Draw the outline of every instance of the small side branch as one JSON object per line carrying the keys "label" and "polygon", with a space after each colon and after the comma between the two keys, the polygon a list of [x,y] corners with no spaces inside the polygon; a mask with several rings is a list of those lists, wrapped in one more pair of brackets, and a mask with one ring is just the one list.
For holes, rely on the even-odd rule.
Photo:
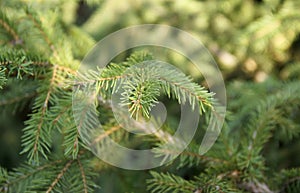
{"label": "small side branch", "polygon": [[50,193],[54,188],[62,177],[66,172],[68,169],[72,164],[74,160],[70,160],[61,171],[57,176],[54,181],[53,181],[51,185],[46,192],[46,193]]}
{"label": "small side branch", "polygon": [[0,17],[0,24],[13,38],[15,43],[17,43],[21,42],[19,37],[13,28],[6,22],[2,19]]}
{"label": "small side branch", "polygon": [[88,193],[88,188],[87,184],[86,177],[84,170],[84,169],[81,162],[79,158],[77,159],[77,163],[78,163],[81,175],[84,188],[84,193]]}

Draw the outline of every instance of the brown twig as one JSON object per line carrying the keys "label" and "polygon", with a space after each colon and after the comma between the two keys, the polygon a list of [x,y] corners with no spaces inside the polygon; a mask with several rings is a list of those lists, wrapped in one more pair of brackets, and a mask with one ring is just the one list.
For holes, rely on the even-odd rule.
{"label": "brown twig", "polygon": [[74,161],[75,160],[70,160],[61,171],[57,176],[54,181],[53,181],[51,185],[46,192],[46,193],[50,193],[62,177]]}
{"label": "brown twig", "polygon": [[5,30],[14,38],[14,42],[20,42],[20,38],[19,37],[13,28],[11,26],[10,27],[8,23],[1,19],[0,20],[0,25],[2,25]]}
{"label": "brown twig", "polygon": [[81,162],[79,158],[77,159],[77,163],[78,163],[81,174],[84,187],[84,193],[88,193],[88,191],[86,177],[84,170],[84,169]]}

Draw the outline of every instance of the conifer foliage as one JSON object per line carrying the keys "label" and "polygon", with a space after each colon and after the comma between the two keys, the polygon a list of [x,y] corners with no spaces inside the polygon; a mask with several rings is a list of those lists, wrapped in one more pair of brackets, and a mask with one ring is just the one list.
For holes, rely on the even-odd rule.
{"label": "conifer foliage", "polygon": [[[97,192],[204,193],[242,192],[259,193],[300,193],[299,145],[300,123],[300,68],[299,47],[300,17],[299,10],[300,6],[297,0],[279,1],[275,0],[257,1],[252,0],[208,1],[189,0],[185,1],[141,1],[132,6],[133,1],[127,0],[121,2],[116,0],[106,1],[48,1],[40,2],[30,1],[2,0],[0,4],[0,129],[1,133],[0,168],[0,192],[18,193],[29,192]],[[165,23],[185,29],[200,38],[213,54],[223,72],[228,94],[228,109],[225,122],[218,139],[211,149],[204,155],[199,154],[199,148],[211,112],[216,111],[213,107],[217,102],[214,98],[214,93],[209,92],[201,75],[193,73],[187,62],[168,52],[166,58],[182,69],[185,73],[155,63],[156,55],[146,50],[130,51],[109,64],[107,68],[94,70],[84,74],[78,73],[80,62],[97,40],[121,27],[140,23]],[[178,119],[177,105],[186,103],[193,107],[199,106],[200,125],[193,139],[186,149],[172,162],[158,168],[142,171],[125,171],[106,164],[91,152],[90,144],[97,146],[106,157],[112,154],[107,138],[128,147],[139,149],[154,147],[154,151],[158,156],[175,157],[178,153],[178,142],[164,147],[166,141],[178,141],[173,137]],[[110,97],[119,90],[121,94],[120,105],[128,108],[128,114],[137,121],[151,118],[151,109],[160,101],[164,101],[170,109],[166,122],[159,131],[149,136],[133,135],[122,128],[114,116]],[[95,140],[87,144],[80,132],[81,127],[92,128],[100,121],[105,132],[93,133]],[[85,100],[77,101],[78,105],[73,109],[74,92],[80,97],[86,87],[94,89],[97,94],[90,103],[84,104]],[[131,125],[133,130],[147,130],[146,125]],[[85,107],[96,109],[97,121],[93,113]],[[114,17],[122,14],[122,18],[116,21]],[[80,120],[73,119],[80,116]]]}

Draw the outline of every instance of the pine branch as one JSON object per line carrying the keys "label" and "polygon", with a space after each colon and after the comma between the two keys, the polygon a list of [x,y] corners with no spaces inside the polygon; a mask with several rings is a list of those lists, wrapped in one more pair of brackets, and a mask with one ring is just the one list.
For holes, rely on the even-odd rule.
{"label": "pine branch", "polygon": [[0,90],[0,105],[1,109],[0,112],[4,113],[5,114],[15,114],[15,113],[23,110],[38,94],[36,90],[37,86],[37,81],[33,80],[21,80],[13,79],[9,78],[3,90]]}
{"label": "pine branch", "polygon": [[1,182],[1,189],[5,190],[9,190],[11,192],[17,192],[26,190],[27,183],[26,180],[30,181],[31,180],[32,180],[34,176],[41,172],[49,169],[49,167],[51,171],[54,168],[51,168],[62,162],[62,160],[56,160],[49,163],[46,163],[38,167],[33,166],[28,164],[24,164],[19,167],[12,172],[10,172],[5,176],[7,176],[5,182],[2,184]]}
{"label": "pine branch", "polygon": [[[21,153],[28,153],[29,160],[34,160],[39,163],[39,152],[46,158],[47,158],[46,152],[50,152],[49,148],[51,143],[50,132],[51,125],[47,124],[46,120],[48,116],[47,112],[49,103],[54,103],[53,98],[56,98],[53,95],[57,88],[55,88],[57,83],[57,69],[55,65],[52,70],[48,73],[50,77],[46,82],[42,82],[42,86],[38,90],[41,94],[37,98],[34,105],[33,110],[34,108],[34,113],[32,114],[30,120],[26,121],[27,127],[23,128],[25,133],[22,138],[22,144],[24,148]],[[47,85],[46,87],[43,85]]]}
{"label": "pine branch", "polygon": [[75,160],[70,160],[70,162],[69,160],[61,171],[57,176],[50,186],[47,190],[46,193],[51,193],[51,192],[55,186],[56,186],[60,179],[61,179],[68,169],[72,164],[74,161]]}
{"label": "pine branch", "polygon": [[57,99],[57,104],[50,109],[49,112],[53,128],[57,129],[64,137],[62,146],[64,147],[64,152],[65,156],[73,155],[72,156],[74,160],[77,156],[79,149],[80,141],[80,137],[79,132],[73,118],[72,105],[72,93],[65,91],[61,93],[61,98]]}
{"label": "pine branch", "polygon": [[111,127],[111,128],[107,130],[103,133],[99,135],[95,138],[91,144],[92,145],[97,143],[104,139],[106,137],[107,137],[113,133],[121,129],[122,128],[119,124],[118,126]]}
{"label": "pine branch", "polygon": [[0,25],[3,29],[7,30],[6,31],[11,37],[13,39],[12,43],[15,44],[22,44],[22,41],[17,33],[17,31],[15,25],[7,18],[5,13],[1,10],[0,11]]}
{"label": "pine branch", "polygon": [[8,190],[7,184],[6,186],[5,184],[7,183],[8,173],[5,168],[0,167],[0,192],[7,192]]}
{"label": "pine branch", "polygon": [[0,106],[9,105],[16,103],[18,103],[29,98],[32,98],[38,94],[35,92],[31,92],[33,93],[25,93],[24,96],[18,96],[14,98],[10,98],[9,100],[1,100],[0,102]]}
{"label": "pine branch", "polygon": [[250,192],[257,193],[262,193],[260,192],[267,193],[275,193],[274,191],[270,190],[268,186],[266,184],[262,183],[246,182],[244,182],[238,185],[239,187],[240,188]]}
{"label": "pine branch", "polygon": [[160,174],[156,172],[151,171],[150,174],[152,175],[153,179],[151,179],[147,180],[148,187],[147,189],[152,193],[166,193],[170,192],[179,193],[179,192],[186,193],[190,193],[194,191],[197,187],[191,183],[178,176],[176,176],[172,174],[167,173],[165,174]]}
{"label": "pine branch", "polygon": [[[265,144],[272,135],[271,131],[275,129],[278,124],[280,125],[280,117],[284,115],[282,113],[284,109],[288,109],[293,110],[289,107],[300,104],[300,99],[298,93],[300,88],[299,83],[295,82],[289,84],[289,86],[275,94],[270,96],[261,103],[261,105],[257,106],[257,110],[253,112],[249,122],[247,133],[248,138],[246,144],[243,144],[241,152],[237,161],[238,164],[241,169],[246,169],[250,172],[247,175],[249,179],[255,178],[259,179],[263,178],[262,170],[263,171],[265,170],[264,165],[264,160],[260,154],[264,144]],[[257,171],[257,168],[260,168],[261,173]],[[290,104],[290,106],[287,105]]]}
{"label": "pine branch", "polygon": [[5,48],[1,48],[0,60],[0,64],[7,69],[6,70],[7,77],[11,76],[15,76],[19,79],[22,79],[24,76],[29,77],[34,77],[36,78],[42,74],[43,74],[45,69],[51,66],[50,62],[38,55],[28,53],[23,50],[12,49],[4,47]]}
{"label": "pine branch", "polygon": [[130,68],[129,72],[125,71],[126,77],[124,81],[124,85],[122,85],[122,89],[123,89],[121,102],[122,106],[129,106],[129,112],[131,113],[131,117],[133,117],[138,121],[140,112],[144,117],[149,118],[151,109],[157,101],[157,97],[160,95],[159,84],[157,81],[156,77],[158,78],[156,73],[152,73],[155,67],[141,66],[142,67],[137,66],[136,68]]}
{"label": "pine branch", "polygon": [[86,179],[86,175],[85,174],[84,169],[81,162],[79,158],[77,159],[77,163],[78,163],[82,178],[82,180],[84,187],[84,193],[88,193],[88,187]]}
{"label": "pine branch", "polygon": [[53,69],[52,76],[50,80],[50,85],[48,90],[46,94],[46,97],[43,104],[41,112],[41,116],[37,127],[37,131],[35,140],[33,150],[33,156],[37,153],[38,149],[38,145],[40,136],[41,129],[43,125],[44,119],[49,102],[50,98],[50,96],[53,90],[53,86],[56,74],[56,68],[54,67]]}
{"label": "pine branch", "polygon": [[78,81],[75,82],[75,85],[95,84],[96,86],[96,93],[100,92],[100,93],[105,96],[110,92],[114,93],[112,92],[116,91],[117,87],[117,81],[122,80],[120,79],[126,78],[126,74],[124,74],[127,68],[136,64],[138,64],[142,62],[147,61],[152,59],[151,55],[145,52],[137,52],[132,54],[129,58],[127,58],[125,62],[122,62],[118,64],[114,63],[110,63],[108,67],[104,69],[99,69],[96,71],[91,71],[87,72],[84,74],[79,74],[78,77]]}
{"label": "pine branch", "polygon": [[64,23],[62,23],[63,30],[65,31],[69,41],[70,42],[72,47],[72,51],[74,54],[74,56],[76,56],[79,58],[83,58],[90,50],[96,43],[94,39],[87,33],[82,30],[77,26],[73,25],[67,25]]}
{"label": "pine branch", "polygon": [[298,168],[284,169],[282,170],[278,173],[276,173],[275,178],[273,182],[279,193],[291,192],[297,192],[299,191],[300,175],[299,176],[300,171],[299,166]]}
{"label": "pine branch", "polygon": [[75,75],[76,73],[77,72],[73,69],[76,67],[70,68],[70,67],[53,64],[50,61],[39,55],[29,53],[21,49],[19,49],[1,48],[0,60],[0,64],[7,69],[7,71],[6,69],[8,75],[12,75],[17,74],[17,78],[22,78],[22,75],[27,74],[37,77],[41,74],[44,73],[45,69],[48,69],[54,67],[54,66],[63,72]]}
{"label": "pine branch", "polygon": [[46,30],[44,29],[42,24],[40,20],[37,15],[37,13],[32,10],[28,8],[25,10],[28,17],[34,24],[34,25],[39,31],[45,41],[50,49],[51,49],[55,57],[58,57],[58,53],[54,45],[47,34],[46,35]]}
{"label": "pine branch", "polygon": [[199,165],[202,163],[207,163],[208,165],[221,164],[225,167],[225,165],[227,165],[230,163],[226,160],[225,160],[207,155],[200,155],[197,151],[199,150],[198,149],[195,151],[191,151],[190,149],[186,149],[183,151],[176,151],[175,146],[170,146],[169,149],[165,148],[166,149],[161,149],[159,146],[159,154],[163,155],[167,155],[171,157],[173,155],[177,156],[179,153],[179,166],[178,164],[177,168],[182,168],[185,166],[191,167]]}
{"label": "pine branch", "polygon": [[7,80],[5,74],[6,68],[5,68],[1,66],[0,67],[0,91],[3,87],[3,84],[4,86]]}
{"label": "pine branch", "polygon": [[[28,7],[25,11],[27,17],[31,22],[32,28],[31,33],[36,33],[36,36],[30,36],[27,41],[27,47],[33,50],[37,48],[36,52],[40,52],[41,48],[36,47],[36,40],[31,42],[29,38],[39,38],[43,41],[42,45],[46,44],[42,53],[43,54],[50,57],[51,62],[59,65],[68,67],[73,68],[77,68],[79,64],[78,62],[74,60],[72,50],[72,42],[64,41],[69,39],[68,37],[62,29],[62,22],[58,19],[58,15],[53,12],[51,13],[53,14],[51,18],[47,18],[50,15],[43,15],[46,17],[44,20],[41,20],[41,16],[39,16],[43,14]],[[55,23],[52,23],[49,21],[53,20],[53,15],[55,19]],[[56,39],[57,36],[61,36],[61,39],[57,40]]]}
{"label": "pine branch", "polygon": [[297,63],[293,63],[285,67],[282,71],[281,76],[286,79],[289,78],[289,79],[293,79],[297,80],[298,77],[299,79],[300,73],[300,63],[298,62],[299,63],[295,62]]}
{"label": "pine branch", "polygon": [[[80,85],[85,84],[88,88],[95,83],[96,89],[96,93],[100,93],[103,98],[107,98],[112,93],[116,92],[117,90],[121,90],[122,99],[120,103],[124,106],[129,106],[129,111],[132,117],[138,118],[140,113],[146,117],[148,117],[151,109],[157,101],[157,98],[160,94],[160,88],[170,97],[172,96],[177,99],[180,104],[188,101],[194,109],[197,102],[200,106],[200,113],[205,112],[205,105],[212,109],[212,98],[213,94],[209,92],[202,87],[192,82],[192,80],[184,75],[184,74],[169,67],[164,66],[152,61],[139,62],[134,65],[131,63],[137,60],[128,58],[128,62],[123,65],[112,64],[110,67],[102,71],[96,72],[90,71],[88,74],[80,76],[80,81],[75,84]],[[130,66],[126,67],[127,66],[129,62]]]}
{"label": "pine branch", "polygon": [[40,166],[25,164],[11,172],[7,172],[1,168],[0,173],[3,174],[4,179],[0,178],[0,190],[4,190],[6,192],[47,192],[72,192],[76,193],[83,192],[92,192],[94,188],[98,187],[93,183],[93,178],[95,174],[92,169],[90,159],[88,152],[81,152],[81,159],[76,159],[66,160],[64,159],[50,160],[45,163],[42,163]]}
{"label": "pine branch", "polygon": [[218,193],[225,193],[229,192],[242,193],[243,191],[236,188],[234,182],[233,183],[227,179],[225,178],[224,180],[222,177],[214,175],[216,174],[214,173],[202,173],[198,176],[194,178],[196,179],[192,182],[197,186],[197,190],[201,192]]}

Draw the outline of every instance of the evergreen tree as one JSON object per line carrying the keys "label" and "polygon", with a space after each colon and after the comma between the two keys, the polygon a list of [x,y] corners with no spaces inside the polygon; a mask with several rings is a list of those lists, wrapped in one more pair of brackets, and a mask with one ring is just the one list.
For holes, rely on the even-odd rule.
{"label": "evergreen tree", "polygon": [[[300,108],[300,65],[299,61],[300,3],[296,0],[273,0],[257,1],[253,0],[207,1],[188,0],[182,1],[172,1],[168,0],[152,1],[113,0],[107,1],[34,1],[2,0],[0,11],[0,110],[1,114],[0,165],[0,192],[131,192],[143,192],[160,193],[175,192],[198,193],[211,192],[296,193],[300,192],[299,124]],[[168,61],[181,69],[184,73],[162,67],[147,65],[147,68],[139,68],[139,64],[151,64],[157,55],[146,50],[130,51],[122,54],[105,69],[97,69],[83,75],[77,73],[81,60],[98,40],[120,28],[143,23],[163,23],[174,26],[189,32],[199,38],[209,49],[220,66],[227,86],[228,102],[226,120],[218,139],[212,148],[205,155],[200,155],[198,150],[210,113],[216,111],[212,106],[218,104],[213,95],[205,86],[205,81],[200,74],[195,73],[188,60],[183,58],[172,52],[166,52],[165,56]],[[167,121],[160,133],[147,136],[133,135],[123,129],[114,118],[110,99],[112,94],[117,90],[119,81],[123,82],[121,104],[129,107],[129,115],[137,120],[149,119],[151,110],[159,100],[165,101],[170,110],[176,109],[178,103],[187,103],[194,107],[200,105],[199,115],[201,123],[193,140],[183,152],[173,161],[167,165],[154,169],[142,171],[129,171],[116,168],[105,163],[94,155],[79,131],[80,127],[92,127],[100,120],[103,125],[104,133],[94,133],[95,143],[101,144],[103,154],[111,155],[106,139],[110,138],[119,143],[137,149],[155,147],[156,154],[174,158],[178,153],[177,145],[162,146],[168,140],[177,141],[172,136],[176,129],[179,113],[175,111],[169,114]],[[97,110],[97,120],[90,121],[93,112],[84,111],[84,105],[72,110],[72,103],[74,92],[81,96],[82,88],[81,81],[85,82],[89,80],[89,84],[83,86],[97,90],[97,95],[91,103],[84,104]],[[148,130],[142,125],[133,125],[135,130]],[[74,120],[73,114],[78,115],[82,120]]]}

